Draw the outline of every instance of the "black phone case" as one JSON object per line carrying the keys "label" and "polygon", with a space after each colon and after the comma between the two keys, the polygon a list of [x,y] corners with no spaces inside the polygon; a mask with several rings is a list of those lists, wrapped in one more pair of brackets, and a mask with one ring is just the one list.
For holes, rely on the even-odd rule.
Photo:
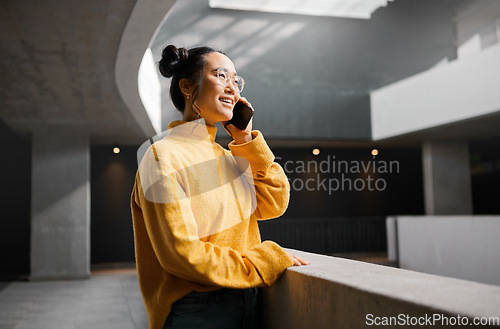
{"label": "black phone case", "polygon": [[253,115],[254,110],[243,102],[242,101],[238,101],[234,107],[233,111],[233,115],[232,119],[227,122],[225,126],[232,124],[239,129],[242,130],[246,129],[247,126]]}

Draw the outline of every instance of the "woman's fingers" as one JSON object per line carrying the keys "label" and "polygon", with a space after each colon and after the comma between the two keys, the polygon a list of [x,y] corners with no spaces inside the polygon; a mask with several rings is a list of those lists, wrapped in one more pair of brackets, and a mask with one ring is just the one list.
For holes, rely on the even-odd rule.
{"label": "woman's fingers", "polygon": [[294,266],[309,265],[311,262],[306,259],[303,258],[290,253],[287,254],[290,256],[294,263]]}
{"label": "woman's fingers", "polygon": [[250,102],[244,97],[240,97],[240,100],[244,102],[244,103],[252,108],[253,108]]}
{"label": "woman's fingers", "polygon": [[299,265],[297,266],[304,265],[309,265],[310,263],[310,261],[300,257],[296,256],[294,257],[299,261]]}

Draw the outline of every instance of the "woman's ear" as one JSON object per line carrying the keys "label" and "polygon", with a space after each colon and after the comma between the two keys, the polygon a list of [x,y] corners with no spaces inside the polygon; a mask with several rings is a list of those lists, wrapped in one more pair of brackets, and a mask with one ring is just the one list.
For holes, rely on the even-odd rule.
{"label": "woman's ear", "polygon": [[188,79],[184,78],[179,80],[179,85],[181,92],[185,95],[191,94],[192,93],[191,89],[192,85],[192,82]]}

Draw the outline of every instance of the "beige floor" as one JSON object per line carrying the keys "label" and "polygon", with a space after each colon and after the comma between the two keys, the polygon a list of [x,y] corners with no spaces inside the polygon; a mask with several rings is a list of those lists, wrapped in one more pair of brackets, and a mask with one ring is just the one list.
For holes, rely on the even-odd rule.
{"label": "beige floor", "polygon": [[16,281],[8,284],[0,292],[0,329],[126,329],[147,329],[147,318],[137,280],[137,275],[135,269],[123,269],[119,270],[107,270],[93,271],[90,280],[33,282],[23,281]]}

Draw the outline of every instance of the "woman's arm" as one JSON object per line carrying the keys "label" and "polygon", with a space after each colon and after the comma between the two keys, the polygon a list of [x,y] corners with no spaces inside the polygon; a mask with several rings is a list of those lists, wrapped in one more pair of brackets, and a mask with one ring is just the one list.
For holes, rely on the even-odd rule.
{"label": "woman's arm", "polygon": [[[274,155],[265,141],[261,132],[257,130],[252,131],[252,140],[246,143],[238,144],[233,141],[228,146],[232,154],[240,165],[245,173],[251,173],[252,177],[249,177],[249,182],[254,184],[255,188],[257,203],[257,208],[255,212],[257,219],[262,220],[274,218],[281,216],[286,210],[288,206],[290,194],[290,187],[289,182],[283,169],[278,163],[274,162]],[[237,159],[245,159],[245,161],[241,161]],[[246,168],[249,164],[250,168]]]}

